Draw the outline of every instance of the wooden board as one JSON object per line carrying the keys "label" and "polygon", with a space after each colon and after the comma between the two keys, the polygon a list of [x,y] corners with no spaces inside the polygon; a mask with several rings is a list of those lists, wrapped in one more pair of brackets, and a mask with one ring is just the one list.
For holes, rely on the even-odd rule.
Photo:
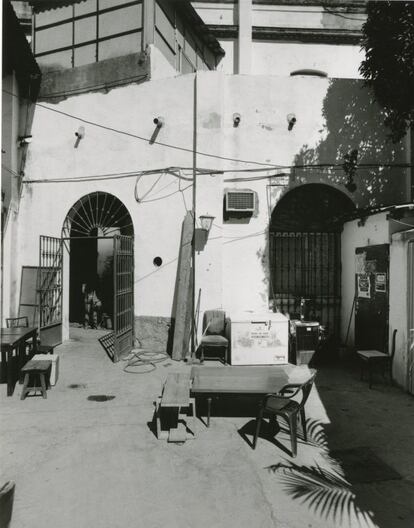
{"label": "wooden board", "polygon": [[190,377],[190,372],[186,373],[169,373],[165,385],[162,397],[161,406],[164,407],[186,407],[189,405],[190,387],[191,380]]}
{"label": "wooden board", "polygon": [[176,360],[180,360],[187,356],[189,329],[191,324],[192,304],[189,300],[190,296],[189,292],[191,285],[191,268],[193,231],[194,231],[192,212],[188,212],[185,217],[183,223],[177,277],[177,300],[175,317],[174,338],[173,343],[172,358]]}

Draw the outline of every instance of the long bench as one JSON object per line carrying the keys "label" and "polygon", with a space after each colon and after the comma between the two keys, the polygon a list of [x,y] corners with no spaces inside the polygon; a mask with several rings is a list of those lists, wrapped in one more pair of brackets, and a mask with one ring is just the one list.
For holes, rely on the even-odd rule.
{"label": "long bench", "polygon": [[[162,395],[157,399],[155,412],[157,432],[157,438],[167,440],[170,442],[184,442],[188,439],[194,438],[194,429],[196,413],[195,398],[190,398],[191,378],[190,371],[183,373],[169,373],[163,388]],[[192,426],[192,430],[188,430],[187,421],[191,409]],[[167,428],[162,427],[167,424]]]}

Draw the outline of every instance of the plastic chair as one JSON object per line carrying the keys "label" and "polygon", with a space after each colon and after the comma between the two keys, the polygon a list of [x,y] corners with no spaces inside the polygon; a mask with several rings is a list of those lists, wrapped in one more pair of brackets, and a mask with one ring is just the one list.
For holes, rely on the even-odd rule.
{"label": "plastic chair", "polygon": [[226,336],[229,329],[230,320],[225,316],[225,312],[222,310],[205,310],[203,317],[203,335],[200,344],[200,362],[204,363],[204,353],[206,349],[224,349],[224,362],[228,364],[228,358],[229,340]]}
{"label": "plastic chair", "polygon": [[[307,442],[306,419],[305,411],[304,407],[311,391],[317,371],[310,369],[311,375],[309,379],[303,383],[288,384],[283,387],[279,393],[266,395],[259,408],[253,445],[253,449],[255,449],[263,417],[266,416],[272,417],[276,420],[277,415],[283,417],[289,426],[290,432],[292,457],[295,457],[297,453],[297,422],[300,416],[302,424],[303,435],[305,442]],[[292,399],[301,393],[300,402]]]}
{"label": "plastic chair", "polygon": [[22,317],[6,318],[6,327],[9,328],[29,327],[28,321],[28,317],[26,316],[20,316]]}
{"label": "plastic chair", "polygon": [[394,329],[392,337],[392,345],[390,354],[375,350],[358,350],[357,354],[361,361],[361,381],[364,377],[365,370],[368,370],[368,374],[369,388],[372,388],[373,376],[374,370],[382,370],[383,378],[387,373],[392,384],[392,366],[395,353],[396,339],[397,329]]}

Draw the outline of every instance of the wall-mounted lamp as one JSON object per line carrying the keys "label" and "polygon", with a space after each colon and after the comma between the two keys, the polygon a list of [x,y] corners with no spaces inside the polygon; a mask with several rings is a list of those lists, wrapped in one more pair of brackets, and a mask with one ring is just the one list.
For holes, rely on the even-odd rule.
{"label": "wall-mounted lamp", "polygon": [[75,132],[76,139],[75,143],[74,148],[77,148],[81,139],[83,139],[85,136],[85,128],[82,126],[80,126],[77,132]]}
{"label": "wall-mounted lamp", "polygon": [[289,131],[293,129],[293,127],[295,124],[297,120],[297,119],[294,113],[289,113],[287,116],[288,125],[288,129]]}
{"label": "wall-mounted lamp", "polygon": [[212,226],[213,221],[215,217],[207,214],[205,215],[200,215],[199,219],[200,221],[201,229],[205,231],[208,234]]}
{"label": "wall-mounted lamp", "polygon": [[153,118],[153,120],[154,124],[159,128],[163,127],[165,123],[164,117],[160,116]]}
{"label": "wall-mounted lamp", "polygon": [[233,116],[233,125],[234,127],[238,127],[240,123],[241,119],[241,115],[238,113],[234,113]]}
{"label": "wall-mounted lamp", "polygon": [[21,146],[21,147],[32,142],[32,135],[24,135],[18,137],[19,146]]}

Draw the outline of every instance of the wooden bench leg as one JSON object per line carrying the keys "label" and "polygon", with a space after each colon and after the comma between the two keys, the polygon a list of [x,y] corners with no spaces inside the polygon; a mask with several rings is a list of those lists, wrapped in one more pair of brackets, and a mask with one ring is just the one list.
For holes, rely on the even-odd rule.
{"label": "wooden bench leg", "polygon": [[45,400],[47,397],[47,391],[46,387],[45,374],[43,373],[39,373],[41,388],[42,395]]}
{"label": "wooden bench leg", "polygon": [[28,389],[29,375],[27,372],[24,377],[24,381],[21,396],[21,400],[24,400],[28,391]]}

